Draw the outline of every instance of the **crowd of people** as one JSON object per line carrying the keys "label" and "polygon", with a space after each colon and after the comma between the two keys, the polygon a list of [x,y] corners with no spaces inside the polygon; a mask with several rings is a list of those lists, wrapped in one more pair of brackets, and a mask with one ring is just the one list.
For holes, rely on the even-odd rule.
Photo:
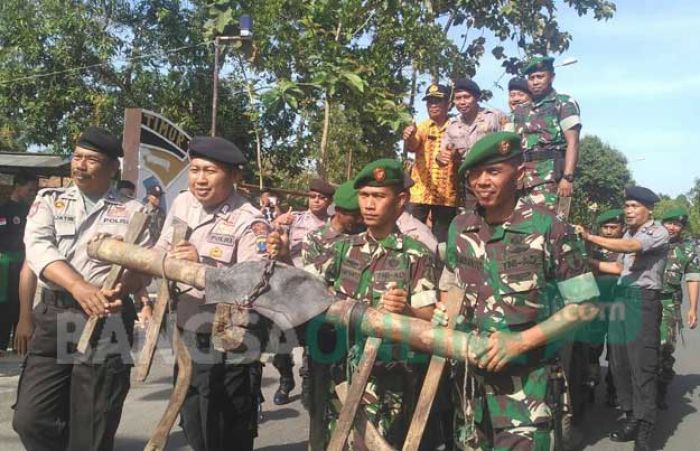
{"label": "crowd of people", "polygon": [[[354,299],[375,308],[456,329],[468,336],[469,354],[449,363],[425,423],[421,449],[575,449],[580,446],[586,406],[601,378],[600,358],[607,355],[606,403],[620,410],[621,422],[609,432],[611,441],[634,441],[636,450],[650,450],[657,410],[667,408],[665,395],[673,377],[674,350],[683,321],[680,314],[683,281],[688,289],[687,327],[696,328],[700,262],[695,246],[683,240],[689,212],[677,208],[656,219],[652,213],[658,197],[646,187],[626,187],[624,204],[598,215],[597,231],[568,223],[566,201],[574,192],[581,118],[576,101],[554,90],[554,59],[540,56],[526,63],[522,76],[509,81],[509,114],[479,105],[482,91],[472,79],[458,79],[450,86],[430,84],[424,98],[429,118],[402,131],[404,149],[416,156],[409,175],[398,159],[379,159],[363,167],[354,178],[337,185],[316,178],[309,183],[307,211],[282,211],[272,191],[263,192],[256,207],[235,187],[246,159],[235,145],[218,137],[194,137],[189,144],[188,189],[175,198],[165,215],[159,207],[162,188],[149,188],[146,206],[133,199],[134,184],[112,185],[123,149],[117,138],[101,128],[87,128],[77,141],[71,162],[72,187],[42,189],[28,208],[19,206],[35,196],[36,180],[17,177],[11,201],[0,207],[0,275],[13,289],[1,294],[2,350],[15,323],[16,350],[26,354],[12,425],[28,450],[112,449],[129,386],[134,320],[150,316],[146,275],[126,270],[115,289],[102,288],[111,264],[87,257],[87,243],[97,234],[125,235],[134,211],[147,211],[152,220],[137,242],[166,252],[169,257],[220,267],[275,258],[324,281],[339,299]],[[302,400],[309,413],[311,447],[325,448],[333,436],[342,404],[336,390],[344,384],[365,383],[361,409],[373,431],[391,447],[400,448],[408,435],[428,370],[427,357],[384,339],[367,378],[358,383],[355,377],[374,342],[361,333],[351,334],[326,326],[303,337]],[[181,283],[174,290],[178,333],[193,356],[192,377],[179,416],[188,443],[194,450],[253,449],[259,415],[261,364],[258,360],[236,360],[211,345],[213,311],[206,304],[206,292]],[[62,341],[66,321],[88,316],[105,317],[105,324],[86,354],[75,353],[75,343]],[[272,402],[286,405],[295,386],[292,355],[279,351],[272,361],[281,378]],[[362,434],[350,436],[351,449],[366,449]],[[174,239],[174,228],[186,224],[186,239]],[[38,286],[40,300],[32,309],[28,294]],[[340,347],[344,351],[331,363],[322,357]],[[296,331],[287,330],[287,342],[297,343]],[[448,116],[453,105],[459,114]]]}

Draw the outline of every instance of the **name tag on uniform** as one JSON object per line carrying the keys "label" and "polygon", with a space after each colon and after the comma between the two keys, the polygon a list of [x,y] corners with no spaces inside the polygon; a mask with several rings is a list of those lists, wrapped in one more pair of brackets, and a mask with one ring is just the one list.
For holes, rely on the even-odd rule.
{"label": "name tag on uniform", "polygon": [[59,214],[54,216],[55,228],[57,236],[68,236],[75,235],[76,228],[75,225],[75,217],[73,216]]}

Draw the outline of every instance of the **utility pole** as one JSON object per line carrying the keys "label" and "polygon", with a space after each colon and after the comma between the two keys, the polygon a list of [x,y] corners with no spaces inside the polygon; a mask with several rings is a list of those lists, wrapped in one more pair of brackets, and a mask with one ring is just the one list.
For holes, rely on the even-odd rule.
{"label": "utility pole", "polygon": [[214,59],[213,82],[212,108],[211,121],[211,136],[216,136],[216,130],[218,103],[218,91],[220,63],[221,43],[230,43],[236,49],[243,47],[244,41],[250,41],[253,35],[252,22],[252,18],[248,15],[243,15],[239,17],[239,36],[217,36],[214,41]]}

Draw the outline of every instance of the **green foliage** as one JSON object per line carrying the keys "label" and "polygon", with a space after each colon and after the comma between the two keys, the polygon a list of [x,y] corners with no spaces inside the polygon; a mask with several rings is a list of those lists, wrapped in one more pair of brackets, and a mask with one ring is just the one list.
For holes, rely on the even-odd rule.
{"label": "green foliage", "polygon": [[[97,2],[86,0],[4,0],[0,5],[0,111],[0,141],[11,148],[25,148],[31,145],[51,148],[57,152],[71,152],[75,137],[88,125],[101,125],[118,134],[122,129],[124,108],[139,107],[162,113],[192,134],[207,134],[210,126],[213,61],[213,47],[204,36],[205,11],[202,6],[186,7],[178,0],[142,0],[136,1],[108,0]],[[254,159],[249,143],[250,122],[243,113],[247,108],[245,96],[233,96],[232,90],[221,90],[219,104],[219,119],[221,134],[237,143]]]}
{"label": "green foliage", "polygon": [[571,223],[590,224],[597,213],[612,208],[621,208],[624,203],[624,187],[634,183],[627,165],[627,161],[623,154],[602,141],[597,136],[585,136],[580,140],[579,161],[577,168],[575,187],[571,211]]}
{"label": "green foliage", "polygon": [[[287,0],[215,0],[207,2],[209,19],[205,24],[206,33],[212,38],[219,35],[237,34],[237,18],[242,14],[252,14],[255,30],[249,64],[253,71],[257,90],[262,91],[261,116],[293,115],[287,134],[295,138],[298,152],[323,174],[327,169],[336,177],[347,158],[349,143],[332,137],[353,135],[360,148],[375,157],[395,152],[401,128],[412,120],[410,108],[406,101],[412,89],[412,75],[427,75],[448,81],[459,76],[474,75],[482,56],[488,51],[501,60],[505,70],[512,73],[518,71],[520,60],[506,53],[503,41],[514,41],[526,54],[562,52],[568,48],[571,37],[556,21],[557,6],[553,0],[495,0],[395,1],[350,0],[322,1]],[[614,4],[606,0],[566,0],[566,5],[574,8],[579,15],[591,14],[598,20],[611,18],[615,10]],[[449,29],[461,31],[463,42],[452,42],[447,33]],[[486,42],[485,33],[496,36],[495,42]],[[281,134],[262,127],[266,133]]]}

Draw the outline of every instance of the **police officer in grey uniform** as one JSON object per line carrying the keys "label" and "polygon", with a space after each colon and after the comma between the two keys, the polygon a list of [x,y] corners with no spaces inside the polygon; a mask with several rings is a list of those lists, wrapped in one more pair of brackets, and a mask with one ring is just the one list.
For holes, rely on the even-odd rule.
{"label": "police officer in grey uniform", "polygon": [[[108,450],[113,448],[113,440],[120,421],[123,403],[129,389],[130,362],[129,355],[135,311],[127,295],[142,287],[144,279],[127,270],[116,290],[105,290],[101,287],[112,265],[89,258],[86,251],[87,243],[97,234],[125,235],[132,215],[142,208],[141,204],[122,195],[110,187],[111,180],[120,167],[118,158],[124,154],[120,142],[105,130],[91,127],[82,134],[78,141],[71,161],[73,187],[41,190],[30,209],[25,233],[26,259],[32,271],[39,276],[39,283],[43,290],[41,301],[33,311],[34,332],[19,384],[13,424],[27,450]],[[87,315],[105,317],[105,321],[86,356],[75,353],[75,345]],[[138,242],[142,245],[150,244],[147,230]]]}
{"label": "police officer in grey uniform", "polygon": [[[266,241],[270,226],[260,212],[235,190],[234,185],[245,159],[242,153],[235,145],[224,139],[216,137],[194,137],[189,144],[190,165],[188,171],[188,189],[177,196],[172,204],[156,247],[168,251],[172,257],[224,268],[245,261],[262,260],[266,255]],[[232,450],[253,450],[253,438],[257,435],[257,405],[261,373],[259,361],[242,360],[231,363],[234,356],[216,351],[211,347],[213,311],[205,305],[205,292],[180,284],[177,300],[177,324],[184,342],[192,355],[192,380],[180,413],[182,425],[189,445],[197,451]],[[173,226],[178,223],[184,223],[189,227],[185,241],[173,242]]]}
{"label": "police officer in grey uniform", "polygon": [[669,234],[663,226],[655,222],[651,214],[654,205],[659,199],[651,190],[641,187],[630,187],[625,190],[624,214],[628,228],[621,239],[607,238],[588,234],[578,225],[578,230],[585,239],[598,246],[621,254],[616,262],[590,261],[599,271],[620,275],[615,292],[615,302],[610,312],[608,333],[611,355],[611,364],[620,407],[626,414],[626,420],[619,429],[610,434],[611,440],[618,442],[635,441],[635,450],[642,451],[650,449],[651,436],[656,418],[656,398],[660,340],[659,326],[661,318],[661,307],[660,298],[669,242]]}

